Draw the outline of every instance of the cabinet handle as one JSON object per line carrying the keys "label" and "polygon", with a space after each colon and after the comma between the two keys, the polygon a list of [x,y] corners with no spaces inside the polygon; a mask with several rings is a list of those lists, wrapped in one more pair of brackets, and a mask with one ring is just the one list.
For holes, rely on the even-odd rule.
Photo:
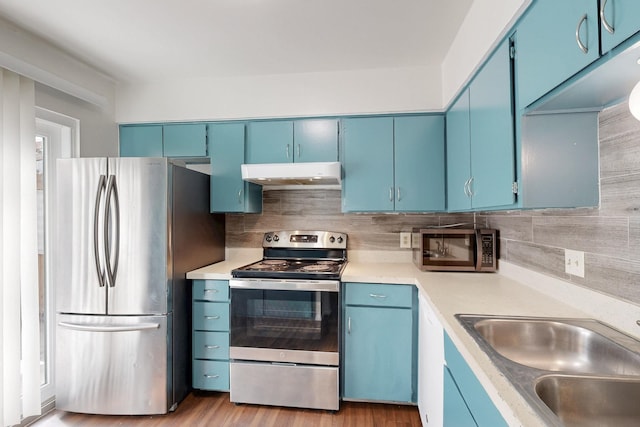
{"label": "cabinet handle", "polygon": [[464,184],[463,189],[465,196],[470,197],[471,197],[470,187],[470,183],[472,178],[471,177],[467,179]]}
{"label": "cabinet handle", "polygon": [[468,185],[469,197],[473,197],[475,193],[473,192],[472,187],[474,179],[474,177],[471,177],[469,180]]}
{"label": "cabinet handle", "polygon": [[217,345],[216,345],[205,345],[205,348],[208,349],[217,349],[221,347]]}
{"label": "cabinet handle", "polygon": [[348,321],[347,324],[348,322],[347,328],[348,334],[351,334],[351,317],[348,317]]}
{"label": "cabinet handle", "polygon": [[216,320],[220,319],[220,316],[218,315],[214,316],[204,316],[205,320]]}
{"label": "cabinet handle", "polygon": [[393,187],[390,187],[389,190],[389,201],[392,202],[393,202],[394,198],[393,200]]}
{"label": "cabinet handle", "polygon": [[376,294],[370,293],[369,296],[373,298],[380,299],[386,299],[387,297],[386,295],[380,294]]}
{"label": "cabinet handle", "polygon": [[[584,22],[586,22],[588,17],[585,13],[578,22],[576,29],[575,36],[578,46],[582,51],[583,53],[587,54],[588,52],[588,46],[583,43],[580,37],[580,30]],[[587,34],[587,40],[588,38],[588,33]],[[587,30],[588,32],[588,27],[587,26]]]}
{"label": "cabinet handle", "polygon": [[219,378],[219,375],[216,375],[204,374],[204,377],[208,379],[215,379]]}
{"label": "cabinet handle", "polygon": [[301,154],[301,147],[299,143],[296,148],[297,149],[297,153],[296,154],[297,158],[300,158]]}
{"label": "cabinet handle", "polygon": [[615,29],[611,24],[610,25],[606,19],[605,12],[605,8],[607,1],[608,0],[603,0],[602,4],[600,8],[600,18],[605,30],[611,34],[614,34],[615,30]]}
{"label": "cabinet handle", "polygon": [[242,202],[242,191],[244,190],[240,189],[238,192],[238,203],[241,204]]}
{"label": "cabinet handle", "polygon": [[400,201],[401,199],[401,191],[400,187],[397,187],[396,191],[397,193],[397,201]]}
{"label": "cabinet handle", "polygon": [[288,144],[286,144],[286,158],[289,159],[290,157],[289,151],[290,147],[290,145]]}

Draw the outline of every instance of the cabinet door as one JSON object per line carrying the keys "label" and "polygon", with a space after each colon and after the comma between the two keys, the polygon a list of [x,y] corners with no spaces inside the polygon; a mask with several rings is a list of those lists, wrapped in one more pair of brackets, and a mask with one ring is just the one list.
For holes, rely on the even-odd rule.
{"label": "cabinet door", "polygon": [[445,181],[444,116],[412,116],[410,117],[395,117],[394,122],[394,142],[395,210],[409,212],[440,211],[445,209]]}
{"label": "cabinet door", "polygon": [[444,414],[443,427],[478,427],[459,390],[448,368],[444,365],[444,405],[443,410]]}
{"label": "cabinet door", "polygon": [[294,122],[294,162],[334,162],[338,161],[338,121],[334,119],[328,119],[326,120],[302,120]]}
{"label": "cabinet door", "polygon": [[344,362],[343,368],[344,378],[344,398],[406,402],[412,401],[412,313],[411,309],[379,308],[346,306]]}
{"label": "cabinet door", "polygon": [[640,21],[637,16],[640,16],[640,2],[637,0],[601,0],[600,6],[601,10],[601,49],[603,54],[607,52],[640,30]]}
{"label": "cabinet door", "polygon": [[171,124],[163,126],[164,137],[163,138],[163,152],[165,157],[206,157],[207,155],[206,124],[197,123],[199,124]]}
{"label": "cabinet door", "polygon": [[244,163],[245,153],[245,125],[241,123],[222,123],[218,124],[209,124],[209,145],[211,161],[211,212],[259,212],[261,208],[261,187],[242,180],[240,164]]}
{"label": "cabinet door", "polygon": [[247,140],[245,160],[249,164],[272,163],[288,163],[293,162],[294,157],[293,136],[293,121],[265,121],[263,122],[252,122],[247,125]]}
{"label": "cabinet door", "polygon": [[468,187],[472,195],[472,205],[473,209],[511,205],[515,203],[515,196],[512,185],[515,179],[515,147],[513,109],[511,82],[511,65],[509,40],[505,40],[494,52],[473,80],[470,87],[471,172],[472,180]]}
{"label": "cabinet door", "polygon": [[447,174],[447,208],[451,211],[462,211],[471,209],[471,200],[468,193],[467,184],[470,179],[471,157],[471,151],[470,146],[471,142],[469,110],[469,89],[466,89],[450,108],[446,115],[446,142],[447,150],[446,154]]}
{"label": "cabinet door", "polygon": [[375,118],[352,118],[343,120],[343,150],[342,163],[344,170],[344,176],[342,192],[343,212],[361,212],[372,211],[377,212],[394,211],[393,140],[393,117],[377,117]]}
{"label": "cabinet door", "polygon": [[[518,104],[520,108],[524,108],[592,62],[599,57],[598,20],[598,7],[597,0],[537,0],[531,7],[517,28],[517,82],[519,97]],[[582,43],[584,50],[579,47]]]}
{"label": "cabinet door", "polygon": [[120,157],[163,157],[163,130],[161,125],[133,125],[131,126],[120,126],[119,132],[120,136]]}

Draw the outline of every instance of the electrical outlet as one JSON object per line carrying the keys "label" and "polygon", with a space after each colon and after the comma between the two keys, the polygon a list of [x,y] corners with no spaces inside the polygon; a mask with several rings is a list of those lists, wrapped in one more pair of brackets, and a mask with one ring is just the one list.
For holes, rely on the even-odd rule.
{"label": "electrical outlet", "polygon": [[572,275],[584,278],[584,252],[567,249],[565,249],[565,272]]}
{"label": "electrical outlet", "polygon": [[400,248],[411,248],[412,246],[412,233],[408,232],[401,232],[400,235]]}

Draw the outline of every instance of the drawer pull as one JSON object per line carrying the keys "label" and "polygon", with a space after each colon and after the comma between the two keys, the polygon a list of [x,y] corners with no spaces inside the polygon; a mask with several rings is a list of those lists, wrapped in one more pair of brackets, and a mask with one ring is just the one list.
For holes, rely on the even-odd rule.
{"label": "drawer pull", "polygon": [[203,317],[207,320],[216,320],[220,319],[220,316],[218,315],[214,315],[216,316],[205,316]]}
{"label": "drawer pull", "polygon": [[219,378],[219,375],[216,375],[204,374],[204,377],[208,379],[215,379]]}
{"label": "drawer pull", "polygon": [[205,289],[204,291],[205,293],[209,292],[214,293],[220,292],[216,289]]}
{"label": "drawer pull", "polygon": [[373,298],[380,299],[385,299],[388,297],[385,295],[379,294],[375,294],[371,293],[368,295]]}
{"label": "drawer pull", "polygon": [[208,349],[217,349],[221,347],[217,345],[216,345],[205,345],[205,348]]}

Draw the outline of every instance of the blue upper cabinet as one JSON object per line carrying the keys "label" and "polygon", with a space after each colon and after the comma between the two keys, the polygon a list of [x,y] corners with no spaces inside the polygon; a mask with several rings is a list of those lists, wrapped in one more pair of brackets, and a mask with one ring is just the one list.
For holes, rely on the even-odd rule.
{"label": "blue upper cabinet", "polygon": [[[517,72],[518,108],[523,109],[588,65],[599,57],[599,41],[598,0],[536,0],[517,27],[517,53],[518,61]],[[635,3],[635,0],[629,0],[628,3]]]}
{"label": "blue upper cabinet", "polygon": [[158,124],[146,125],[120,125],[120,157],[207,157],[207,144],[206,125],[201,123],[188,124],[168,124],[162,125]]}
{"label": "blue upper cabinet", "polygon": [[462,211],[471,209],[471,199],[468,188],[471,177],[471,144],[469,100],[470,89],[468,87],[452,105],[446,114],[447,176],[447,206],[449,211]]}
{"label": "blue upper cabinet", "polygon": [[121,125],[119,130],[120,157],[163,157],[163,129],[162,125]]}
{"label": "blue upper cabinet", "polygon": [[246,163],[252,164],[267,163],[316,162],[334,162],[338,160],[338,121],[334,119],[311,119],[307,120],[285,121],[259,121],[249,123],[247,129],[247,142]]}
{"label": "blue upper cabinet", "polygon": [[510,44],[508,39],[501,43],[481,69],[470,85],[470,107],[471,155],[471,180],[468,187],[474,209],[491,208],[512,205],[516,202],[513,187],[515,179],[515,144],[513,106],[511,69]]}
{"label": "blue upper cabinet", "polygon": [[293,142],[293,121],[259,121],[257,122],[250,122],[247,126],[247,141],[245,157],[245,162],[249,164],[272,163],[288,163],[293,161],[293,155],[294,151]]}
{"label": "blue upper cabinet", "polygon": [[483,66],[470,85],[460,96],[447,112],[447,201],[449,211],[462,211],[472,209],[485,209],[515,205],[515,195],[513,187],[515,180],[515,142],[514,131],[513,98],[511,86],[511,60],[509,40],[505,40],[498,47]]}
{"label": "blue upper cabinet", "polygon": [[640,1],[636,0],[601,0],[600,5],[600,18],[601,49],[603,54],[607,52],[640,30]]}
{"label": "blue upper cabinet", "polygon": [[395,211],[408,212],[441,211],[445,209],[445,155],[444,116],[411,116],[394,118],[394,165],[395,187]]}
{"label": "blue upper cabinet", "polygon": [[342,163],[344,174],[342,193],[343,212],[388,212],[394,209],[393,134],[393,117],[376,117],[374,118],[351,118],[343,120],[343,130]]}
{"label": "blue upper cabinet", "polygon": [[242,180],[240,164],[244,163],[245,151],[245,123],[218,123],[209,125],[209,143],[211,158],[211,212],[234,212],[241,213],[260,212],[262,205],[262,194],[260,186],[246,182]]}
{"label": "blue upper cabinet", "polygon": [[338,119],[310,119],[308,120],[298,120],[294,122],[294,162],[334,162],[338,161]]}
{"label": "blue upper cabinet", "polygon": [[343,144],[341,161],[344,169],[343,192],[343,212],[390,212],[397,211],[414,212],[444,210],[444,121],[442,116],[426,116],[352,118],[343,120]]}
{"label": "blue upper cabinet", "polygon": [[200,123],[191,123],[189,124],[168,124],[163,126],[163,143],[164,157],[207,157],[207,137],[206,124]]}

